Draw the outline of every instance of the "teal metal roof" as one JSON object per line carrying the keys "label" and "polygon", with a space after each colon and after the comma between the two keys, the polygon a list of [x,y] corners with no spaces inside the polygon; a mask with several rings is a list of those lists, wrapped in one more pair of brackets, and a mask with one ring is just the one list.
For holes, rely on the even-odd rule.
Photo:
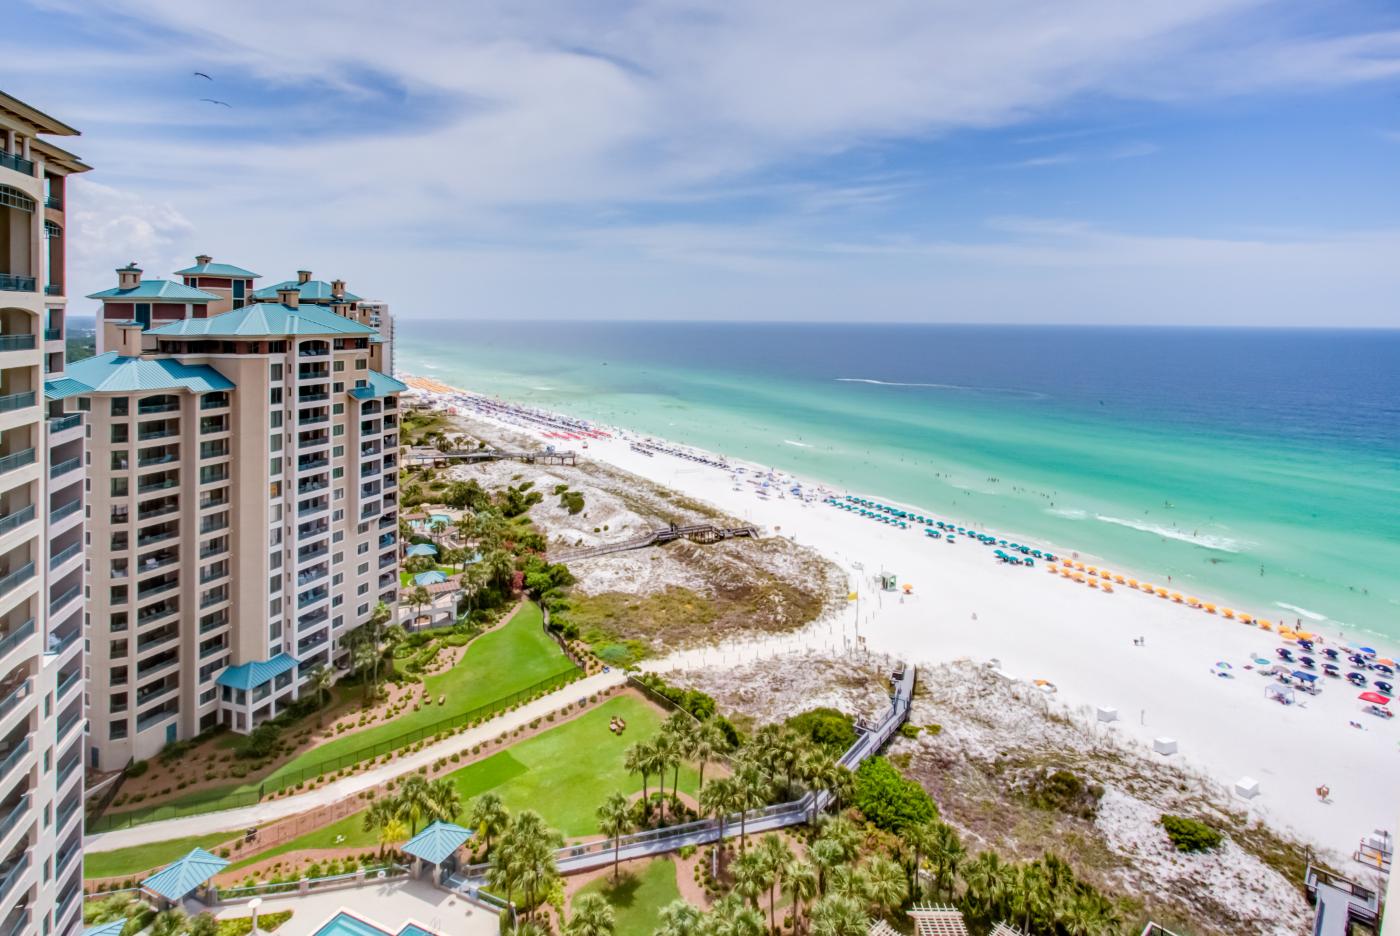
{"label": "teal metal roof", "polygon": [[292,307],[276,303],[256,303],[203,319],[193,318],[173,322],[146,330],[148,334],[164,337],[275,337],[357,335],[372,335],[376,333],[373,328],[315,306]]}
{"label": "teal metal roof", "polygon": [[410,558],[422,556],[433,557],[438,556],[438,551],[436,547],[430,544],[415,544],[408,547],[405,555]]}
{"label": "teal metal roof", "polygon": [[248,690],[264,684],[296,667],[299,662],[287,653],[281,653],[269,660],[243,664],[227,668],[220,674],[216,681],[218,685],[244,690]]}
{"label": "teal metal roof", "polygon": [[231,264],[211,262],[212,263],[200,264],[184,269],[175,271],[175,275],[184,275],[194,276],[203,275],[236,278],[257,278],[261,275]]}
{"label": "teal metal roof", "polygon": [[394,378],[370,369],[366,386],[354,387],[349,388],[348,392],[352,397],[361,400],[385,397],[406,391],[408,388],[406,384]]}
{"label": "teal metal roof", "polygon": [[122,356],[113,351],[69,364],[65,376],[45,381],[45,398],[53,400],[91,393],[136,392],[160,390],[185,390],[196,393],[233,389],[235,385],[211,366],[186,364],[169,358],[149,358]]}
{"label": "teal metal roof", "polygon": [[173,902],[177,903],[228,866],[229,862],[201,848],[195,848],[185,856],[140,883],[141,887]]}
{"label": "teal metal roof", "polygon": [[[325,281],[313,280],[303,283],[293,280],[288,280],[274,285],[257,289],[252,294],[255,299],[276,299],[279,290],[293,288],[297,289],[301,302],[331,302],[334,298],[331,285]],[[362,298],[347,291],[340,298],[348,302],[358,301]]]}
{"label": "teal metal roof", "polygon": [[143,279],[137,286],[129,289],[114,288],[88,295],[88,299],[161,299],[165,300],[204,303],[221,300],[220,296],[168,280],[158,279]]}
{"label": "teal metal roof", "polygon": [[87,928],[83,930],[81,936],[120,936],[125,926],[128,921],[126,917],[93,926]]}
{"label": "teal metal roof", "polygon": [[404,852],[433,864],[441,864],[449,858],[466,842],[474,835],[472,831],[450,822],[435,821],[402,846]]}
{"label": "teal metal roof", "polygon": [[439,570],[429,570],[415,575],[412,580],[416,586],[425,586],[445,583],[448,579],[447,574]]}

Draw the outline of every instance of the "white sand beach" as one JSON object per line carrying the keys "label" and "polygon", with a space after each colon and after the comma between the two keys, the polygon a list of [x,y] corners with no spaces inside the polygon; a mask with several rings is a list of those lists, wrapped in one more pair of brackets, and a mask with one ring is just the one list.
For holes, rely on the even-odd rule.
{"label": "white sand beach", "polygon": [[[1159,737],[1175,740],[1179,753],[1168,755],[1229,789],[1246,776],[1258,782],[1258,796],[1233,800],[1241,808],[1334,854],[1331,861],[1339,870],[1364,873],[1349,857],[1361,838],[1380,828],[1395,831],[1400,812],[1400,723],[1365,713],[1354,688],[1340,679],[1327,679],[1320,695],[1299,694],[1289,707],[1265,698],[1272,680],[1249,668],[1254,657],[1273,658],[1279,635],[1119,585],[1110,595],[1049,573],[1042,562],[1030,569],[1000,564],[989,548],[961,536],[955,545],[925,537],[921,524],[901,530],[786,493],[793,479],[771,484],[765,497],[746,475],[664,453],[647,455],[631,447],[635,438],[615,429],[612,439],[589,438],[586,458],[603,461],[713,505],[726,513],[818,550],[846,569],[860,600],[801,632],[759,643],[688,652],[652,665],[662,667],[733,661],[804,647],[865,649],[927,664],[963,659],[994,664],[1010,678],[1053,682],[1046,702],[1086,722],[1100,705],[1117,709],[1118,720],[1098,727],[1150,747]],[[550,429],[509,421],[501,424],[563,448],[581,444],[546,435]],[[879,591],[878,576],[883,570],[914,586],[911,595]],[[866,491],[833,491],[807,481],[806,493],[855,494],[879,500],[879,478],[872,478]],[[1084,561],[1130,574],[1105,558],[1083,556]],[[1232,665],[1230,678],[1218,676],[1217,661]],[[1227,596],[1199,595],[1224,607]],[[1323,784],[1331,790],[1325,803],[1315,792]],[[1321,634],[1334,646],[1343,643],[1336,634]]]}

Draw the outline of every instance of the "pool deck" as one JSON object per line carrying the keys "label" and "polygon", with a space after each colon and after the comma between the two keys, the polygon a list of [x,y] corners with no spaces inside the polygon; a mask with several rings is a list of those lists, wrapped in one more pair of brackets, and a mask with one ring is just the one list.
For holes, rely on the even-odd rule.
{"label": "pool deck", "polygon": [[[460,896],[438,888],[426,881],[399,878],[388,882],[288,897],[266,898],[259,909],[260,915],[287,910],[293,911],[292,917],[275,931],[275,936],[313,936],[342,909],[395,935],[410,921],[442,936],[498,936],[498,916]],[[222,906],[215,914],[219,920],[251,916],[246,901]]]}

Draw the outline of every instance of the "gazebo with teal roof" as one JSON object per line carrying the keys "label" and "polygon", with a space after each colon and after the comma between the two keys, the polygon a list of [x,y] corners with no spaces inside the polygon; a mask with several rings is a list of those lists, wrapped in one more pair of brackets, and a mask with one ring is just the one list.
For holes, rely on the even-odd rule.
{"label": "gazebo with teal roof", "polygon": [[229,865],[229,861],[200,848],[196,847],[184,856],[141,882],[141,889],[172,905],[176,905],[208,883]]}
{"label": "gazebo with teal roof", "polygon": [[299,660],[285,652],[263,661],[253,661],[225,668],[215,680],[219,690],[220,711],[225,725],[233,730],[246,733],[268,718],[276,716],[287,703],[296,699],[298,688],[297,671]]}
{"label": "gazebo with teal roof", "polygon": [[415,873],[420,875],[425,867],[433,865],[435,881],[439,882],[447,875],[456,870],[458,853],[462,846],[474,836],[473,831],[452,823],[438,820],[432,823],[412,838],[401,849],[415,859]]}
{"label": "gazebo with teal roof", "polygon": [[421,543],[410,545],[406,551],[406,558],[425,557],[435,557],[439,554],[437,548],[430,544]]}
{"label": "gazebo with teal roof", "polygon": [[413,582],[415,586],[427,586],[441,584],[445,583],[448,579],[447,574],[440,570],[430,570],[413,575]]}

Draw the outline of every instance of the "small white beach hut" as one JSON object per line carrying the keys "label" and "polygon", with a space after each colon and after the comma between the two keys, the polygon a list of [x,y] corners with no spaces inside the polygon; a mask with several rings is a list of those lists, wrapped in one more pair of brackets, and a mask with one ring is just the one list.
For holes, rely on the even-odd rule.
{"label": "small white beach hut", "polygon": [[1178,749],[1178,745],[1175,739],[1167,737],[1159,737],[1154,739],[1153,744],[1153,749],[1155,753],[1167,756],[1177,753]]}
{"label": "small white beach hut", "polygon": [[1115,707],[1105,706],[1098,706],[1096,712],[1096,717],[1099,722],[1113,722],[1118,720],[1118,711]]}
{"label": "small white beach hut", "polygon": [[1235,784],[1234,789],[1235,793],[1239,796],[1246,799],[1252,799],[1259,794],[1259,782],[1253,778],[1246,776],[1240,778]]}

